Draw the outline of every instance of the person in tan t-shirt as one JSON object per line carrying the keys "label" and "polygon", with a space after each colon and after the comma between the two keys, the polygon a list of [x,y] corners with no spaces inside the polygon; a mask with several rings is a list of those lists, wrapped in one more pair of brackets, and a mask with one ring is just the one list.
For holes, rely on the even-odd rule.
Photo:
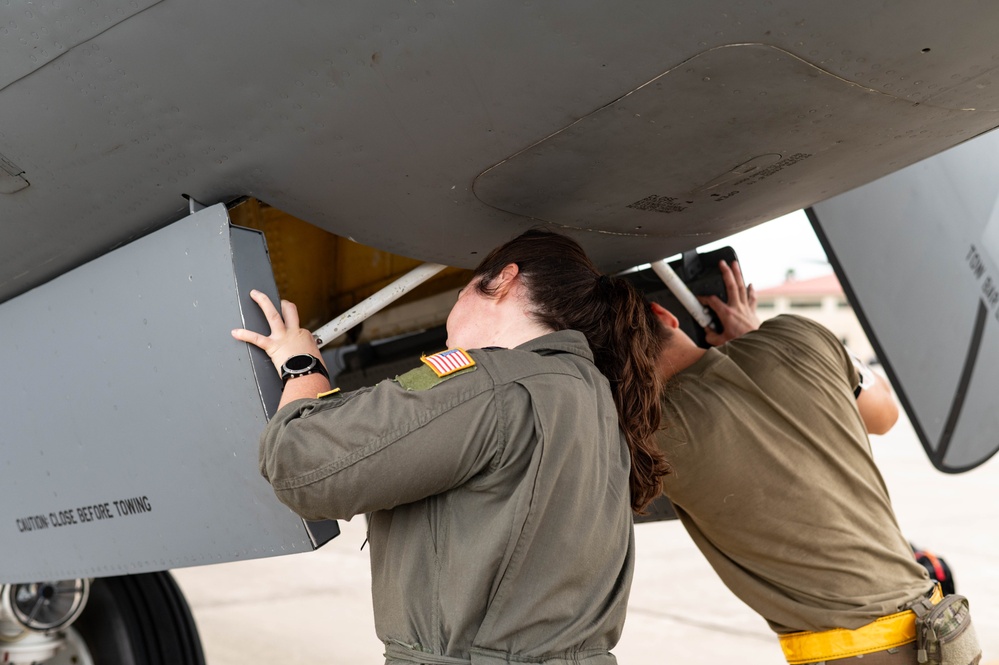
{"label": "person in tan t-shirt", "polygon": [[721,263],[729,301],[705,298],[724,324],[724,334],[707,332],[711,349],[700,348],[679,327],[677,317],[656,303],[650,305],[669,335],[658,366],[664,379],[663,425],[658,442],[673,470],[664,487],[683,525],[727,586],[765,619],[778,635],[789,663],[846,663],[862,656],[864,665],[918,663],[913,636],[915,617],[907,608],[930,595],[934,587],[899,529],[883,480],[872,458],[868,433],[886,433],[899,416],[887,382],[881,377],[857,392],[861,377],[849,353],[830,331],[808,319],[784,314],[761,324],[755,314],[755,294],[745,287],[738,265]]}

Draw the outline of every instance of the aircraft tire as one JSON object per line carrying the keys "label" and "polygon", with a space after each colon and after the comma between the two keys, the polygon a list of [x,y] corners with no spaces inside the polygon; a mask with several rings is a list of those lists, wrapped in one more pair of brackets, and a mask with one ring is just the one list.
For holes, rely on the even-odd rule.
{"label": "aircraft tire", "polygon": [[205,665],[204,657],[198,632],[187,602],[169,572],[160,572],[95,579],[92,584],[87,607],[73,626],[86,644],[94,665]]}

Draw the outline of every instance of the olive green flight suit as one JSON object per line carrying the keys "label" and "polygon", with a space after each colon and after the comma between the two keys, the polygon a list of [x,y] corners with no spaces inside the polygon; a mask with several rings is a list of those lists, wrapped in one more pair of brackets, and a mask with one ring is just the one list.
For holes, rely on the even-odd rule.
{"label": "olive green flight suit", "polygon": [[291,403],[277,412],[261,439],[261,469],[281,500],[306,519],[342,519],[368,512],[376,632],[386,645],[387,663],[581,663],[601,665],[617,662],[608,650],[618,643],[635,563],[629,484],[630,459],[607,380],[596,370],[584,336],[572,330],[542,336],[517,348],[469,351],[477,365],[439,380],[428,366],[353,393]]}

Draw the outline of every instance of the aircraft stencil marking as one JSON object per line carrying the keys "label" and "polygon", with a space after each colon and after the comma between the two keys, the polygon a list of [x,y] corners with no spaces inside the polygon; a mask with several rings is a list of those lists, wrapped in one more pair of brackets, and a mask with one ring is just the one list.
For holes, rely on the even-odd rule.
{"label": "aircraft stencil marking", "polygon": [[[740,186],[747,187],[767,179],[780,172],[784,169],[812,156],[808,153],[796,153],[762,168],[756,167],[751,168],[740,174],[740,166],[730,173],[714,180],[706,186],[700,187],[693,192],[700,193],[719,186],[724,180],[744,174],[744,177],[731,184],[733,188],[724,193],[715,192],[710,195],[709,201],[716,203],[738,195],[742,190],[735,188]],[[668,214],[682,212],[695,203],[694,201],[666,195],[657,195],[653,194],[626,206],[630,208],[644,211]]]}
{"label": "aircraft stencil marking", "polygon": [[999,322],[999,280],[992,273],[978,248],[972,244],[966,257],[970,270],[975,279],[982,282],[981,287],[983,308],[991,309],[995,319]]}
{"label": "aircraft stencil marking", "polygon": [[668,214],[686,210],[687,206],[681,205],[681,203],[677,198],[668,196],[650,195],[627,206],[629,208],[652,212]]}
{"label": "aircraft stencil marking", "polygon": [[18,531],[22,533],[109,520],[119,517],[124,517],[152,512],[151,502],[147,496],[140,496],[131,498],[115,500],[87,505],[69,509],[62,509],[43,514],[32,515],[15,520]]}
{"label": "aircraft stencil marking", "polygon": [[792,155],[756,172],[752,173],[745,178],[734,183],[734,186],[747,185],[752,185],[758,182],[766,179],[776,174],[785,168],[793,165],[803,160],[810,158],[812,154],[799,152]]}

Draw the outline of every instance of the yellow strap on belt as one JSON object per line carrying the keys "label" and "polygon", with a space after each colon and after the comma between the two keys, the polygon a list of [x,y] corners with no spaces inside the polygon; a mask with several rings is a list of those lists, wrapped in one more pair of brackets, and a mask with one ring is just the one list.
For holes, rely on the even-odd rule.
{"label": "yellow strap on belt", "polygon": [[[910,643],[915,640],[915,613],[909,609],[898,613],[882,617],[855,630],[841,629],[833,629],[820,632],[802,632],[779,635],[780,644],[789,665],[799,665],[851,657],[880,651]],[[938,586],[934,590],[931,600],[935,605],[943,598]]]}

